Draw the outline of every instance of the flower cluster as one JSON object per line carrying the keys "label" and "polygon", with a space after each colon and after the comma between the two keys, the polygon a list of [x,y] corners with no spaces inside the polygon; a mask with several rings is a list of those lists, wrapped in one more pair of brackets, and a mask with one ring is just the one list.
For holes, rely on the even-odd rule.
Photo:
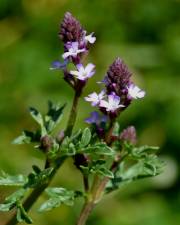
{"label": "flower cluster", "polygon": [[145,96],[145,92],[143,91],[133,83],[130,79],[132,74],[131,73],[125,63],[119,58],[117,58],[112,64],[109,68],[105,77],[101,83],[103,83],[105,87],[105,89],[103,90],[98,94],[94,92],[86,97],[85,96],[85,100],[91,102],[92,107],[93,106],[98,106],[101,111],[105,114],[110,116],[110,118],[112,118],[117,117],[119,113],[123,110],[130,104],[133,99],[143,98]]}
{"label": "flower cluster", "polygon": [[[51,68],[49,69],[58,69],[63,70],[64,74],[64,79],[75,89],[80,89],[80,91],[85,84],[88,79],[89,78],[94,75],[95,71],[95,69],[94,71],[95,65],[91,63],[90,62],[87,66],[83,66],[83,62],[84,56],[86,56],[87,55],[89,50],[90,44],[92,44],[96,41],[96,37],[93,36],[93,33],[87,35],[87,31],[83,29],[79,21],[71,15],[68,11],[65,15],[60,27],[59,37],[63,41],[64,45],[64,52],[62,55],[63,62],[57,61],[53,62]],[[73,63],[74,67],[75,65],[75,70],[68,71],[67,66],[69,63]]]}

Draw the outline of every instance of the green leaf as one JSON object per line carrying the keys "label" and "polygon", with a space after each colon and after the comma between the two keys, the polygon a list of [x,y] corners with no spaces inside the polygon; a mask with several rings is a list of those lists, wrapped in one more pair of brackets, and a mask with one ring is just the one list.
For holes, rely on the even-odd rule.
{"label": "green leaf", "polygon": [[74,144],[72,143],[70,138],[68,137],[66,137],[63,141],[60,148],[61,155],[63,155],[72,156],[76,154],[76,148]]}
{"label": "green leaf", "polygon": [[7,186],[23,186],[27,181],[27,177],[23,175],[18,175],[12,176],[7,174],[3,172],[2,171],[2,176],[0,176],[0,185]]}
{"label": "green leaf", "polygon": [[26,189],[27,187],[30,188],[34,188],[40,185],[44,184],[44,182],[46,182],[48,180],[52,173],[53,169],[54,168],[48,168],[43,170],[39,172],[39,171],[36,166],[36,170],[35,168],[34,166],[35,171],[34,172],[29,174],[28,178],[28,182],[25,185]]}
{"label": "green leaf", "polygon": [[133,147],[131,151],[132,156],[136,158],[142,158],[146,156],[146,155],[152,153],[150,154],[155,153],[159,150],[159,147],[154,146],[150,146],[144,145],[146,146],[137,147]]}
{"label": "green leaf", "polygon": [[52,132],[52,131],[57,125],[61,120],[62,118],[63,111],[65,107],[66,104],[65,104],[62,106],[61,106],[58,104],[53,104],[50,100],[48,103],[48,109],[49,107],[47,115],[45,117],[45,124],[47,125],[45,125],[48,132]]}
{"label": "green leaf", "polygon": [[13,204],[15,207],[14,203],[5,203],[7,204],[3,203],[5,204],[0,204],[0,211],[5,212],[9,211],[13,208]]}
{"label": "green leaf", "polygon": [[89,128],[85,128],[85,129],[82,134],[81,141],[81,146],[84,147],[88,145],[91,139],[91,132]]}
{"label": "green leaf", "polygon": [[20,136],[15,139],[12,143],[15,144],[28,144],[32,142],[38,142],[40,141],[40,137],[41,137],[39,133],[40,132],[36,132],[36,133],[30,131],[24,130]]}
{"label": "green leaf", "polygon": [[25,132],[22,132],[22,135],[21,135],[15,139],[14,139],[12,143],[15,144],[29,144],[31,142],[31,138],[28,136],[26,136]]}
{"label": "green leaf", "polygon": [[114,154],[114,153],[113,149],[106,145],[108,144],[105,143],[98,143],[92,146],[89,146],[83,149],[83,152],[87,154],[98,155],[113,156]]}
{"label": "green leaf", "polygon": [[17,212],[16,217],[18,222],[26,222],[28,224],[32,224],[33,222],[31,218],[29,217],[27,213],[20,202],[19,204],[18,202],[17,207]]}
{"label": "green leaf", "polygon": [[0,211],[9,211],[15,207],[18,201],[20,201],[24,196],[27,190],[26,190],[22,188],[23,189],[20,189],[9,196],[5,198],[5,200],[3,204],[0,204]]}
{"label": "green leaf", "polygon": [[150,177],[155,176],[161,173],[164,166],[163,162],[155,155],[149,155],[142,159],[138,160],[137,162],[130,166],[129,166],[124,162],[121,163],[119,173],[118,171],[118,176],[122,178],[122,180],[133,180],[142,178],[146,177]]}
{"label": "green leaf", "polygon": [[45,202],[42,204],[39,210],[41,212],[52,210],[54,208],[58,207],[62,204],[69,205],[67,206],[72,206],[74,203],[75,192],[74,191],[70,191],[64,188],[56,187],[52,187],[54,188],[48,188],[47,187],[46,192],[50,198]]}
{"label": "green leaf", "polygon": [[42,116],[38,110],[32,107],[31,106],[29,110],[31,115],[36,122],[40,125],[41,129],[41,135],[44,136],[47,134],[46,127],[45,129],[44,121]]}
{"label": "green leaf", "polygon": [[6,196],[5,203],[14,203],[18,201],[23,198],[27,190],[23,188],[22,188],[18,190],[9,196],[7,198]]}
{"label": "green leaf", "polygon": [[104,166],[101,166],[94,169],[94,170],[96,173],[105,177],[114,178],[114,176],[113,172],[109,170],[109,169]]}

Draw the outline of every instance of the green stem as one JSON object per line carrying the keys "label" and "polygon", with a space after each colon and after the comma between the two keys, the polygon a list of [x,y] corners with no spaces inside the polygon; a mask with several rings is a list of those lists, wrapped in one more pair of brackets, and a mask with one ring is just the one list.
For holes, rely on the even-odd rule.
{"label": "green stem", "polygon": [[[51,181],[57,172],[57,171],[61,166],[65,160],[67,158],[65,157],[61,157],[58,161],[58,163],[54,169],[54,171],[49,179],[46,183],[42,185],[37,188],[35,188],[27,198],[23,204],[24,209],[28,212],[44,191],[49,185],[51,182]],[[78,101],[80,96],[76,91],[74,97],[70,114],[67,126],[65,133],[67,135],[71,135],[75,122],[76,118]],[[10,220],[5,224],[8,225],[16,225],[18,222],[16,218],[16,214],[14,214]],[[45,163],[45,167],[47,168],[47,160]]]}
{"label": "green stem", "polygon": [[95,205],[93,202],[89,202],[85,203],[81,212],[78,220],[76,224],[77,225],[85,225],[87,220]]}
{"label": "green stem", "polygon": [[78,102],[80,95],[78,92],[75,92],[75,93],[72,106],[70,113],[69,118],[67,125],[67,127],[65,132],[65,136],[70,136],[72,132],[76,119],[77,113],[77,108]]}
{"label": "green stem", "polygon": [[[89,196],[88,199],[84,204],[77,222],[76,225],[85,225],[88,218],[96,204],[99,202],[102,197],[103,194],[107,183],[108,183],[109,179],[110,178],[106,177],[102,179],[97,175],[95,175],[91,190],[89,194],[90,194],[90,198]],[[109,130],[107,133],[105,140],[108,145],[112,144],[111,143],[111,136],[113,131],[115,120],[116,119],[112,119],[110,123]],[[117,163],[118,162],[114,162],[111,167],[112,172],[113,171],[116,169]]]}
{"label": "green stem", "polygon": [[[54,170],[51,175],[51,176],[48,181],[37,188],[34,189],[24,202],[23,205],[24,208],[27,213],[38,199],[40,196],[49,185],[56,174],[57,171],[61,166],[65,160],[66,159],[65,157],[61,157],[61,161],[60,159],[58,164],[54,169]],[[14,214],[10,220],[5,224],[8,225],[16,225],[18,222],[16,218],[16,214]]]}

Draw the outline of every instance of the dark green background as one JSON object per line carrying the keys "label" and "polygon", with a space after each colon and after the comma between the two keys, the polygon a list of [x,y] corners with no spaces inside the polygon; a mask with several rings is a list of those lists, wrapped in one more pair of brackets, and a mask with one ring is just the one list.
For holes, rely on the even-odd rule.
{"label": "dark green background", "polygon": [[[94,31],[98,40],[91,50],[88,61],[96,64],[96,74],[89,82],[84,94],[85,95],[95,90],[99,90],[96,81],[101,80],[109,66],[116,56],[122,57],[134,73],[133,78],[140,87],[146,90],[147,94],[145,99],[136,101],[126,110],[120,119],[122,128],[132,124],[136,126],[139,138],[139,144],[157,145],[161,147],[161,154],[166,163],[165,172],[154,179],[144,180],[123,186],[119,191],[105,198],[98,206],[90,218],[88,224],[99,225],[180,225],[180,187],[179,183],[180,133],[180,37],[180,0],[71,0],[0,0],[0,169],[12,174],[21,173],[27,174],[31,169],[31,165],[35,163],[41,166],[43,165],[43,156],[31,147],[25,146],[13,146],[10,142],[25,128],[33,129],[35,125],[29,116],[27,110],[29,106],[34,106],[45,112],[47,100],[59,101],[63,103],[68,102],[65,117],[60,127],[65,125],[73,92],[64,82],[59,72],[49,70],[50,63],[62,54],[62,44],[58,38],[59,23],[66,11],[72,12],[89,32]],[[45,196],[43,196],[33,208],[31,214],[36,225],[73,225],[78,215],[82,203],[78,201],[74,209],[64,206],[44,214],[37,214],[36,210]],[[81,187],[81,176],[69,160],[63,167],[54,181],[54,185],[64,186],[68,188]],[[82,99],[80,103],[78,120],[76,126],[85,126],[83,120],[93,108]],[[3,201],[4,197],[14,189],[0,188],[0,201]],[[0,225],[4,224],[9,215],[0,213]]]}

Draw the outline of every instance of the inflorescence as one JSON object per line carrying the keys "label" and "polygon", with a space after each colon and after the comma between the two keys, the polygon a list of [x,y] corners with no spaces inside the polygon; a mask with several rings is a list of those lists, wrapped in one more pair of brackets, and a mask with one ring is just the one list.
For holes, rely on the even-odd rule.
{"label": "inflorescence", "polygon": [[[88,63],[87,65],[83,65],[83,59],[88,53],[90,46],[95,43],[96,39],[93,33],[87,35],[87,31],[83,29],[80,23],[68,12],[64,15],[64,19],[60,27],[59,37],[63,41],[64,45],[64,53],[62,54],[63,62],[56,61],[52,63],[51,69],[62,69],[64,73],[64,78],[73,88],[77,90],[81,93],[82,89],[85,85],[88,79],[95,74],[95,65],[92,63]],[[91,103],[91,105],[98,108],[102,113],[110,118],[110,119],[115,118],[120,114],[120,112],[126,109],[132,101],[134,99],[139,99],[145,97],[145,91],[142,90],[131,81],[132,74],[129,70],[126,64],[120,58],[116,58],[112,64],[109,67],[105,76],[103,80],[97,83],[102,83],[105,87],[98,93],[94,92],[85,97],[85,100]],[[96,123],[98,114],[92,113],[92,119],[85,120],[89,123]],[[68,71],[67,67],[69,63],[73,63],[76,69]]]}

